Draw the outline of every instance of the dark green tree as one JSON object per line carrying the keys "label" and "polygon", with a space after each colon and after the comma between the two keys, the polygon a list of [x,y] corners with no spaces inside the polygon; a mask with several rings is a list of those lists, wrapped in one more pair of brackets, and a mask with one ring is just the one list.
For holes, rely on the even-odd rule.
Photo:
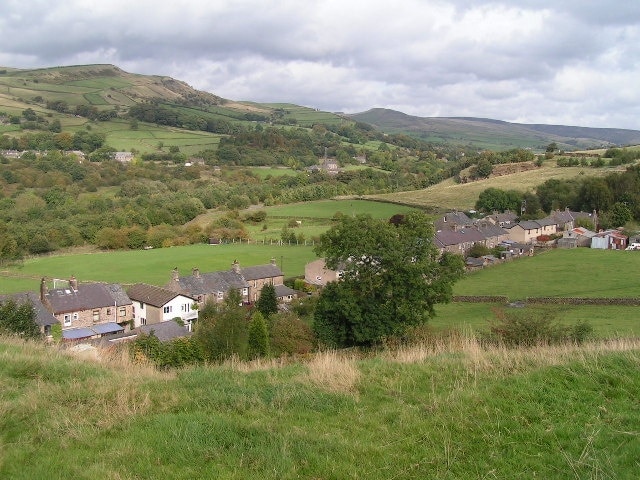
{"label": "dark green tree", "polygon": [[238,290],[230,290],[222,305],[209,304],[199,311],[199,316],[195,331],[195,335],[202,348],[202,352],[205,358],[210,361],[221,362],[235,355],[242,359],[246,359],[248,340],[248,325],[246,312],[241,304],[242,298]]}
{"label": "dark green tree", "polygon": [[256,311],[252,316],[249,324],[248,335],[248,357],[251,359],[266,357],[270,355],[269,334],[267,324],[263,315],[260,311]]}
{"label": "dark green tree", "polygon": [[433,227],[428,217],[420,212],[414,212],[400,218],[394,216],[394,222],[375,219],[368,215],[341,218],[337,224],[321,236],[320,243],[316,248],[316,254],[325,257],[328,268],[344,271],[341,280],[327,285],[320,294],[314,317],[314,330],[320,342],[331,347],[368,346],[377,343],[386,337],[402,334],[407,327],[423,323],[434,314],[434,305],[447,301],[451,298],[452,284],[463,275],[464,265],[462,257],[447,254],[439,258],[437,249],[433,243]]}
{"label": "dark green tree", "polygon": [[258,299],[255,304],[256,309],[266,318],[270,317],[269,316],[278,312],[278,303],[275,288],[273,284],[268,283],[263,286],[260,292],[260,295]]}
{"label": "dark green tree", "polygon": [[36,312],[33,306],[30,302],[25,302],[19,303],[11,299],[0,303],[0,334],[9,335],[15,335],[29,339],[35,339],[40,337],[41,333],[39,327],[35,322],[36,318]]}

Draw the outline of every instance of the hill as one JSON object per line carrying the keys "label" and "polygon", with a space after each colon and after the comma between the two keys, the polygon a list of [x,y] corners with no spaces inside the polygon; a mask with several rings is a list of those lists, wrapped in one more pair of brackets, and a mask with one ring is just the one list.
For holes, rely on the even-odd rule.
{"label": "hill", "polygon": [[[33,110],[46,129],[57,119],[63,131],[74,133],[85,128],[106,136],[108,145],[120,150],[136,150],[142,152],[154,152],[162,149],[161,144],[178,146],[183,153],[192,154],[208,149],[216,150],[221,137],[233,130],[234,124],[253,128],[256,121],[273,124],[309,126],[319,122],[329,125],[337,125],[346,121],[340,116],[310,108],[286,104],[261,104],[228,100],[211,93],[196,90],[184,82],[165,76],[143,75],[126,72],[113,65],[79,65],[26,70],[0,67],[0,134],[21,134],[21,126],[8,121],[11,116],[20,116],[27,109]],[[174,124],[163,119],[141,123],[132,128],[126,116],[130,109],[141,105],[161,106],[174,117],[181,116],[181,128],[175,128]],[[34,123],[33,127],[43,127]]]}
{"label": "hill", "polygon": [[530,148],[537,151],[544,151],[548,144],[555,142],[560,149],[569,151],[604,147],[616,145],[631,145],[640,144],[640,131],[610,128],[594,128],[556,125],[520,124],[483,118],[445,117],[418,117],[387,109],[377,108],[365,112],[349,115],[354,120],[370,124],[387,133],[403,133],[428,141],[441,142],[499,150],[518,148]]}
{"label": "hill", "polygon": [[633,478],[640,467],[640,416],[636,407],[640,383],[640,358],[638,342],[618,342],[574,348],[498,351],[482,349],[473,341],[461,339],[438,345],[412,347],[362,358],[349,354],[324,353],[287,365],[272,363],[237,364],[192,368],[164,374],[132,363],[116,352],[107,364],[79,358],[47,347],[0,339],[0,477],[15,479],[85,478],[134,478],[353,479],[521,478]]}

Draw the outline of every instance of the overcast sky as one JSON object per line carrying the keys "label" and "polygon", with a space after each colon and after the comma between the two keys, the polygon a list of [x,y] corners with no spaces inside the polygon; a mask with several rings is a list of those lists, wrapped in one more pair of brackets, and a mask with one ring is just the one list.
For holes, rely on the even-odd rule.
{"label": "overcast sky", "polygon": [[0,66],[25,68],[95,63],[111,63],[129,72],[171,76],[195,87],[232,100],[293,103],[330,111],[359,112],[382,106],[417,116],[475,116],[518,122],[640,129],[640,0],[428,0],[398,1],[359,0],[0,0]]}

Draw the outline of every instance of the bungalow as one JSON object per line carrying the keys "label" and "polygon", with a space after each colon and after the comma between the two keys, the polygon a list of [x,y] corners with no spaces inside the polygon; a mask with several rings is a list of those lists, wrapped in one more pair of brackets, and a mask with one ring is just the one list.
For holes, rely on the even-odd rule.
{"label": "bungalow", "polygon": [[193,307],[197,300],[193,298],[161,287],[140,283],[134,285],[127,290],[127,294],[133,303],[134,309],[134,327],[156,324],[178,318],[186,327],[188,331],[192,331],[192,322],[198,318],[198,309]]}
{"label": "bungalow", "polygon": [[62,326],[62,335],[64,340],[75,340],[92,338],[124,331],[133,317],[133,304],[122,287],[116,284],[93,283],[79,284],[75,277],[71,277],[66,286],[49,290],[44,277],[41,282],[40,293],[40,301],[49,310]]}

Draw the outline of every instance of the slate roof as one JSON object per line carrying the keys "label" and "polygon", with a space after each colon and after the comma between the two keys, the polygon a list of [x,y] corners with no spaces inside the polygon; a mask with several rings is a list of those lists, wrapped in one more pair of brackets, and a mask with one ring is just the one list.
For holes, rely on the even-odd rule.
{"label": "slate roof", "polygon": [[95,344],[105,346],[113,343],[113,341],[121,341],[134,340],[138,335],[143,334],[150,335],[152,331],[158,339],[163,342],[170,341],[177,338],[184,337],[188,337],[192,335],[185,326],[182,326],[172,320],[152,324],[143,326],[124,332],[111,335],[95,340]]}
{"label": "slate roof", "polygon": [[47,326],[59,323],[57,319],[50,313],[42,303],[38,294],[34,292],[23,292],[9,295],[0,295],[0,303],[10,299],[15,301],[19,305],[29,302],[32,304],[36,313],[35,323],[40,326]]}
{"label": "slate roof", "polygon": [[127,290],[127,294],[131,300],[145,303],[155,307],[162,307],[178,296],[182,294],[157,286],[140,283],[134,285]]}
{"label": "slate roof", "polygon": [[193,296],[210,294],[214,292],[227,292],[232,289],[248,288],[248,284],[242,275],[231,270],[232,271],[226,271],[203,273],[198,275],[182,276],[177,280],[181,290]]}
{"label": "slate roof", "polygon": [[68,313],[105,307],[130,305],[132,303],[122,286],[117,284],[89,283],[85,284],[79,284],[77,291],[70,288],[64,288],[49,290],[45,295],[45,300],[48,301],[54,314]]}
{"label": "slate roof", "polygon": [[243,277],[248,281],[253,280],[283,276],[283,272],[276,265],[270,264],[265,265],[261,265],[241,268],[241,272]]}
{"label": "slate roof", "polygon": [[485,240],[485,238],[480,231],[474,228],[470,228],[457,231],[449,230],[443,230],[436,232],[436,242],[446,247],[447,246],[471,242],[480,242]]}

